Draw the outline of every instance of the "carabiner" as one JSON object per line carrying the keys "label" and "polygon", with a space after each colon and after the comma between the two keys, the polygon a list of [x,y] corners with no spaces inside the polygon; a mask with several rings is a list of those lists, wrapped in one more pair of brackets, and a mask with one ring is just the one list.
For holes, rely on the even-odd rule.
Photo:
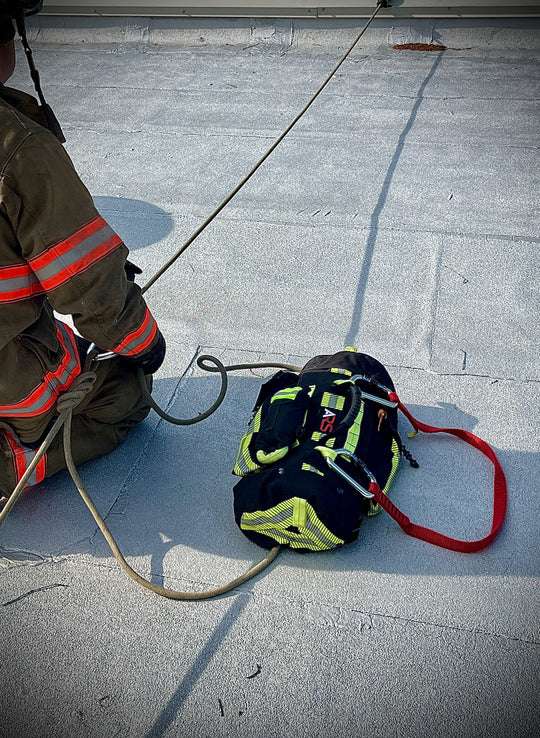
{"label": "carabiner", "polygon": [[[387,400],[366,392],[359,388],[363,399],[367,399],[387,407],[394,409],[398,407],[398,403]],[[364,381],[373,385],[380,389],[389,395],[393,391],[385,386],[363,375],[353,375],[349,381],[354,384],[358,381]]]}
{"label": "carabiner", "polygon": [[[115,352],[109,351],[96,355],[93,360],[98,362],[103,361],[116,356]],[[95,343],[91,343],[87,350],[86,355],[88,356],[91,352],[97,348]]]}
{"label": "carabiner", "polygon": [[[326,457],[327,465],[346,481],[360,494],[365,498],[370,499],[375,496],[363,487],[340,467],[336,463],[331,457]],[[362,468],[365,473],[371,482],[377,484],[376,479],[363,462],[346,449],[339,449],[334,451],[335,457],[340,456],[346,456],[352,461],[355,466]]]}

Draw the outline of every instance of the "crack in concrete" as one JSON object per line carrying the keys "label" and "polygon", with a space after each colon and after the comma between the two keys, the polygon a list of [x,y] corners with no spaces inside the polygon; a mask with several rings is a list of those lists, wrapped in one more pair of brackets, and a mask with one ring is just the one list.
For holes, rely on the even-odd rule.
{"label": "crack in concrete", "polygon": [[30,590],[8,601],[2,603],[2,606],[8,606],[16,603],[32,595],[33,594],[37,593],[54,588],[61,587],[67,588],[71,585],[63,583],[52,583],[54,584],[45,585]]}
{"label": "crack in concrete", "polygon": [[527,378],[507,377],[461,371],[457,372],[443,372],[407,365],[400,365],[386,364],[388,369],[399,369],[423,372],[438,377],[468,377],[478,379],[486,379],[490,380],[494,383],[501,381],[528,384],[539,384],[540,380],[535,378]]}
{"label": "crack in concrete", "polygon": [[[495,240],[516,243],[535,244],[540,243],[540,237],[527,235],[488,233],[484,232],[468,232],[427,228],[423,229],[417,228],[382,226],[376,228],[379,234],[385,234],[401,235],[399,234],[426,236],[441,236],[447,238],[455,238],[490,241]],[[311,221],[311,215],[305,214],[306,220],[293,220],[289,218],[281,220],[271,218],[257,217],[257,224],[270,226],[297,225],[308,228],[319,228],[348,229],[355,232],[362,231],[370,232],[375,227],[365,224],[356,225],[345,222],[335,222],[329,223],[322,220]],[[220,219],[226,222],[240,223],[244,222],[248,225],[252,225],[252,219],[244,218],[230,211],[226,214],[220,214]],[[337,215],[354,221],[359,216],[359,212],[349,213],[332,212]],[[203,213],[184,215],[183,218],[203,218]],[[307,212],[303,210],[296,213],[297,216]],[[249,213],[254,213],[252,208]]]}
{"label": "crack in concrete", "polygon": [[[540,383],[540,379],[524,377],[509,377],[460,371],[456,372],[444,372],[418,366],[414,365],[385,363],[385,366],[390,370],[404,370],[424,373],[436,377],[469,377],[475,379],[486,379],[495,383],[500,381],[535,385]],[[223,347],[215,346],[204,346],[200,349],[206,353],[215,353],[221,355],[227,352],[253,354],[254,356],[253,361],[261,362],[274,358],[285,363],[291,363],[298,360],[306,363],[313,355],[307,355],[275,352],[270,349],[266,350],[256,350],[230,346]]]}
{"label": "crack in concrete", "polygon": [[[158,430],[165,421],[160,417],[149,435],[137,458],[128,471],[117,496],[106,515],[103,516],[105,523],[112,516],[123,515],[127,507],[129,496],[129,483],[140,466],[146,454],[147,449],[151,446]],[[199,345],[185,370],[178,380],[170,397],[165,408],[165,412],[169,413],[170,409],[175,403],[180,393],[180,387],[183,383],[185,379],[193,370],[197,358],[201,352],[201,346]],[[98,526],[90,539],[91,544],[100,531]]]}
{"label": "crack in concrete", "polygon": [[[56,560],[52,555],[45,557],[38,554],[33,554],[35,557],[39,556],[39,559],[25,560],[0,568],[0,577],[7,574],[15,569],[37,568],[43,565],[51,564],[55,564]],[[6,558],[5,561],[9,561]]]}
{"label": "crack in concrete", "polygon": [[[306,600],[298,600],[290,598],[280,599],[250,590],[249,594],[253,600],[269,600],[278,606],[284,602],[290,606],[303,608],[307,605],[320,608],[323,616],[325,612],[334,611],[340,616],[347,613],[353,613],[365,617],[367,621],[360,623],[360,632],[365,633],[376,629],[376,619],[380,618],[385,621],[389,621],[403,624],[436,628],[442,631],[451,631],[471,635],[475,639],[479,636],[494,638],[509,642],[514,642],[527,646],[535,646],[540,645],[540,641],[533,638],[529,638],[491,631],[480,628],[469,628],[464,626],[441,623],[403,615],[397,615],[375,611],[366,611],[351,607],[344,607]],[[323,622],[324,617],[319,621],[319,625]],[[246,589],[245,594],[249,592]]]}
{"label": "crack in concrete", "polygon": [[[292,598],[276,598],[254,590],[238,589],[235,594],[248,595],[253,600],[270,601],[277,605],[285,603],[293,607],[303,608],[310,606],[321,611],[321,619],[317,621],[318,626],[324,625],[324,614],[334,613],[338,616],[336,620],[343,621],[343,614],[356,614],[366,618],[360,625],[360,632],[365,633],[376,629],[376,618],[406,625],[422,626],[435,628],[441,631],[452,631],[472,635],[475,639],[479,636],[489,637],[528,646],[535,646],[540,645],[540,641],[536,639],[510,635],[478,628],[469,628],[458,625],[451,625],[409,616],[373,611],[366,611],[352,607],[345,607],[306,600],[299,600]],[[170,575],[166,575],[169,581],[182,583],[183,588],[187,584],[195,589],[201,587],[216,586],[215,583]],[[104,569],[121,573],[116,562],[98,561],[84,561],[85,565],[97,569]],[[71,583],[55,583],[31,590],[3,604],[11,604],[35,592],[59,586],[69,587]],[[70,554],[57,561],[42,561],[37,565],[77,562],[76,554]],[[153,574],[149,570],[148,577]]]}
{"label": "crack in concrete", "polygon": [[429,327],[427,331],[426,339],[427,349],[428,371],[433,373],[433,348],[437,328],[439,299],[441,288],[441,267],[443,259],[443,252],[444,248],[441,241],[437,245],[435,258],[433,261],[433,274],[431,275],[432,285],[431,300],[430,300],[428,313],[429,317]]}
{"label": "crack in concrete", "polygon": [[351,612],[355,612],[367,616],[371,618],[378,617],[388,620],[402,622],[408,624],[421,625],[446,630],[469,634],[473,635],[475,639],[480,635],[496,638],[508,641],[518,642],[524,645],[540,645],[540,641],[488,631],[474,628],[466,628],[462,626],[455,626],[403,616],[393,615],[376,612],[370,613],[355,609],[351,609]]}
{"label": "crack in concrete", "polygon": [[33,552],[15,549],[7,549],[0,546],[0,559],[7,561],[24,563],[28,563],[28,564],[37,562],[41,563],[47,559],[43,555]]}

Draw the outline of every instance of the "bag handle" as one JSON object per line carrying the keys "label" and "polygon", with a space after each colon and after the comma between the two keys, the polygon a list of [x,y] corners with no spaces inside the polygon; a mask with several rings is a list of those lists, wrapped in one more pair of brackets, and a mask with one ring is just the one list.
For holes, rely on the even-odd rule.
{"label": "bag handle", "polygon": [[505,475],[494,451],[486,442],[466,430],[454,428],[441,428],[428,425],[416,420],[409,411],[401,402],[396,393],[390,393],[389,399],[398,403],[398,407],[408,419],[416,432],[420,431],[426,433],[446,433],[454,436],[467,443],[478,450],[490,460],[494,467],[494,490],[492,526],[489,534],[482,539],[467,541],[451,538],[431,529],[412,523],[408,517],[398,509],[382,491],[377,483],[371,482],[369,488],[378,504],[391,516],[408,535],[441,547],[463,553],[477,552],[486,548],[491,544],[501,529],[505,518],[507,499],[507,488]]}

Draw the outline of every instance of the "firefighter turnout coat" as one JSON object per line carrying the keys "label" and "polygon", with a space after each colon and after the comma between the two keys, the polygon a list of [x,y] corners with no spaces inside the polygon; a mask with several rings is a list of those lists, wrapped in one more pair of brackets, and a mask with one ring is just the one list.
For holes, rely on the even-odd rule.
{"label": "firefighter turnout coat", "polygon": [[[0,475],[10,476],[7,482],[0,477],[1,492],[21,475],[32,452],[27,448],[35,445],[47,430],[55,413],[55,405],[58,394],[67,389],[81,371],[81,346],[69,325],[55,318],[53,312],[71,316],[79,333],[99,347],[136,361],[153,350],[162,339],[155,320],[142,297],[140,288],[127,280],[124,267],[128,251],[121,239],[95,209],[92,198],[80,179],[60,142],[39,123],[41,110],[30,96],[0,85],[0,429]],[[105,411],[105,422],[115,427],[131,415],[137,423],[149,410],[141,406],[135,367],[113,358],[108,367],[99,367],[96,395]],[[125,433],[113,428],[111,441],[104,445],[99,441],[77,457],[82,460],[107,451],[119,442]],[[59,460],[52,470],[45,470],[45,461],[34,482],[63,466]],[[11,452],[16,476],[6,471]],[[107,414],[114,403],[125,404],[117,413]]]}

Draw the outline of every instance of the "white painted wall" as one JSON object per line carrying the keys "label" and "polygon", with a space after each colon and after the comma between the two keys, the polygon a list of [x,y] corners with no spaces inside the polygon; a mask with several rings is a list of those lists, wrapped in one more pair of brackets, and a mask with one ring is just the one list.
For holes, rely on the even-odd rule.
{"label": "white painted wall", "polygon": [[[210,16],[329,17],[349,17],[370,15],[376,6],[376,0],[327,0],[318,4],[316,0],[264,0],[257,2],[250,0],[189,0],[185,4],[176,0],[158,0],[151,2],[143,0],[44,0],[44,13],[64,15],[79,14],[87,15],[164,16]],[[484,16],[499,17],[540,16],[540,0],[510,2],[503,0],[389,0],[392,7],[381,11],[380,16],[403,17],[473,17]]]}

